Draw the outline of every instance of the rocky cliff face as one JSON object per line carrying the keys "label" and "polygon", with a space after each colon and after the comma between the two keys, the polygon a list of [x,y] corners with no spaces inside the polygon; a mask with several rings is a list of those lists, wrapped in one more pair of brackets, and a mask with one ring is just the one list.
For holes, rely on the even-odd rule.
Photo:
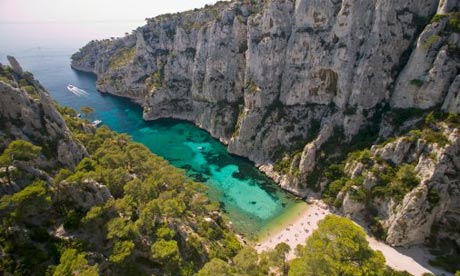
{"label": "rocky cliff face", "polygon": [[188,12],[149,19],[146,25],[119,39],[90,42],[72,57],[72,68],[95,73],[98,77],[97,88],[102,91],[134,99],[143,105],[145,120],[169,117],[192,121],[226,143],[230,152],[247,157],[253,161],[285,188],[302,196],[321,190],[327,185],[322,176],[325,165],[344,156],[338,149],[363,147],[411,127],[413,116],[406,116],[409,110],[419,110],[441,109],[447,112],[459,113],[460,61],[459,2],[454,0],[363,1],[349,0],[309,1],[272,0],[264,1],[235,0]]}
{"label": "rocky cliff face", "polygon": [[375,146],[368,152],[363,153],[357,158],[349,158],[345,165],[346,176],[350,177],[336,199],[342,203],[341,209],[345,215],[359,219],[365,216],[373,216],[374,231],[377,223],[382,229],[381,237],[385,239],[390,244],[398,246],[424,243],[433,233],[438,239],[446,238],[460,244],[460,237],[458,231],[458,224],[460,220],[460,183],[459,179],[460,158],[459,125],[453,126],[442,123],[432,129],[428,128],[421,131],[413,131],[409,134],[382,145]]}
{"label": "rocky cliff face", "polygon": [[12,57],[8,57],[13,67],[0,66],[0,90],[1,94],[0,107],[0,146],[1,152],[12,140],[22,139],[33,143],[33,144],[41,146],[43,155],[40,159],[41,167],[56,168],[63,166],[69,168],[74,168],[87,153],[83,146],[73,138],[62,116],[57,110],[53,100],[36,79],[29,72],[24,72],[16,60]]}

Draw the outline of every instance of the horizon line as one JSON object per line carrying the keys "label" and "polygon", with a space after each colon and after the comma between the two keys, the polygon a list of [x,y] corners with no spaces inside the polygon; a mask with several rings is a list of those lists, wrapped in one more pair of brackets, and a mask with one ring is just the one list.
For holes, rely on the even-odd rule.
{"label": "horizon line", "polygon": [[127,22],[125,23],[131,22],[135,22],[144,21],[147,19],[145,18],[143,19],[123,19],[117,20],[113,19],[105,20],[49,20],[41,21],[43,20],[22,21],[1,21],[0,19],[0,24],[39,24],[60,23],[109,23],[120,22],[118,23]]}

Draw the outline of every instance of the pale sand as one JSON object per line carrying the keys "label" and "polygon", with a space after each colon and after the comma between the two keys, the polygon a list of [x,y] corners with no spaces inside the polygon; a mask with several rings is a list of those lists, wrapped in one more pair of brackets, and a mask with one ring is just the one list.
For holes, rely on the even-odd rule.
{"label": "pale sand", "polygon": [[[297,245],[306,243],[305,241],[317,227],[317,223],[327,215],[331,213],[323,202],[316,201],[305,209],[298,213],[289,221],[285,227],[277,231],[269,232],[267,236],[262,238],[260,242],[255,245],[256,250],[259,252],[274,248],[278,243],[283,242],[287,243],[291,248],[287,259],[293,259],[295,256],[295,249]],[[368,235],[367,239],[371,248],[381,251],[385,257],[387,265],[396,270],[405,270],[413,275],[418,276],[427,273],[453,275],[432,267],[427,263],[431,256],[427,251],[419,247],[415,247],[408,249],[396,249],[382,242],[378,241]]]}
{"label": "pale sand", "polygon": [[255,247],[258,252],[261,252],[275,247],[279,243],[284,242],[291,247],[291,251],[289,252],[288,259],[293,259],[295,256],[295,250],[296,246],[305,242],[305,241],[317,227],[317,223],[330,213],[327,209],[326,205],[322,204],[319,202],[315,202],[315,204],[308,205],[308,207],[300,211],[286,223],[287,225],[281,229],[276,230],[272,233],[270,233],[259,242]]}
{"label": "pale sand", "polygon": [[367,239],[369,242],[369,244],[372,249],[381,251],[385,257],[387,265],[391,267],[396,270],[404,271],[405,270],[415,276],[421,275],[424,273],[432,273],[438,275],[453,275],[453,274],[446,272],[441,269],[430,266],[428,261],[434,257],[425,249],[420,247],[402,248],[394,248],[384,243],[373,238],[368,236]]}

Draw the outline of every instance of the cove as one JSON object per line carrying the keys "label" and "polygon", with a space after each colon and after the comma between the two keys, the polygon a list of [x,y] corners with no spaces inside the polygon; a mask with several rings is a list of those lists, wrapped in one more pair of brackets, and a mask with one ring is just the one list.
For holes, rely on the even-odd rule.
{"label": "cove", "polygon": [[[225,146],[206,132],[187,122],[168,119],[147,122],[142,119],[142,111],[140,107],[129,100],[97,92],[95,85],[96,78],[92,75],[75,71],[70,68],[70,56],[83,42],[79,42],[73,47],[63,46],[58,42],[47,47],[32,47],[23,44],[24,40],[10,41],[8,54],[15,55],[25,70],[31,71],[60,105],[69,106],[77,110],[83,106],[90,106],[95,110],[90,119],[99,119],[114,131],[131,135],[135,141],[143,144],[156,154],[166,159],[173,165],[184,170],[187,175],[197,181],[205,183],[209,188],[207,193],[211,199],[218,201],[237,232],[241,233],[251,239],[255,239],[259,234],[282,224],[304,204],[298,201],[291,195],[281,190],[274,182],[258,171],[252,163],[245,159],[229,154]],[[68,84],[73,84],[88,92],[88,96],[77,96],[69,92],[66,88]],[[4,54],[0,59],[1,63],[6,63]],[[2,51],[6,48],[0,43]]]}
{"label": "cove", "polygon": [[[210,198],[219,202],[222,209],[230,220],[236,230],[251,239],[255,239],[261,231],[291,212],[296,209],[297,204],[295,198],[282,190],[272,181],[256,169],[252,163],[243,158],[229,154],[226,147],[203,130],[188,122],[170,119],[162,119],[154,121],[143,121],[141,108],[129,100],[97,92],[95,86],[95,77],[90,74],[72,71],[77,78],[77,85],[90,93],[88,97],[76,97],[70,94],[70,97],[84,105],[90,106],[96,110],[91,119],[99,119],[113,130],[131,135],[134,141],[141,143],[150,149],[154,153],[166,159],[173,165],[184,170],[188,176],[197,181],[205,183],[209,188],[207,193]],[[60,89],[61,93],[68,93],[64,90]]]}
{"label": "cove", "polygon": [[168,119],[146,122],[142,120],[140,108],[128,100],[106,96],[116,103],[118,107],[108,110],[98,110],[94,117],[100,119],[112,129],[116,131],[130,134],[134,140],[143,144],[156,154],[163,157],[176,167],[184,169],[187,175],[197,181],[205,183],[209,188],[207,193],[210,198],[218,201],[237,231],[251,238],[255,238],[259,232],[274,220],[289,212],[295,205],[295,199],[283,191],[245,159],[229,154],[225,146],[204,131],[187,122]]}

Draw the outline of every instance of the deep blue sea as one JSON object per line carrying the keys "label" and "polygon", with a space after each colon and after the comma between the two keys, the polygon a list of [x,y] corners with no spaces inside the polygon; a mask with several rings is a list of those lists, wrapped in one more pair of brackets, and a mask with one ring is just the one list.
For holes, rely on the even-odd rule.
{"label": "deep blue sea", "polygon": [[[131,135],[134,140],[147,146],[152,152],[165,158],[175,166],[184,169],[189,176],[208,185],[209,189],[208,193],[211,198],[218,200],[236,229],[247,236],[253,236],[297,206],[294,198],[280,189],[270,180],[256,169],[253,164],[245,159],[228,154],[225,146],[213,138],[206,132],[189,123],[175,120],[167,119],[150,122],[143,121],[141,108],[125,99],[98,93],[95,87],[95,79],[93,75],[75,71],[70,68],[70,56],[87,42],[91,40],[123,35],[143,22],[88,22],[86,23],[51,23],[29,24],[0,24],[0,62],[6,63],[6,55],[14,55],[25,69],[33,73],[59,104],[72,107],[78,110],[81,106],[89,106],[96,110],[91,119],[99,119],[113,130]],[[87,96],[78,96],[69,92],[66,88],[68,84],[72,84],[88,92]]]}

